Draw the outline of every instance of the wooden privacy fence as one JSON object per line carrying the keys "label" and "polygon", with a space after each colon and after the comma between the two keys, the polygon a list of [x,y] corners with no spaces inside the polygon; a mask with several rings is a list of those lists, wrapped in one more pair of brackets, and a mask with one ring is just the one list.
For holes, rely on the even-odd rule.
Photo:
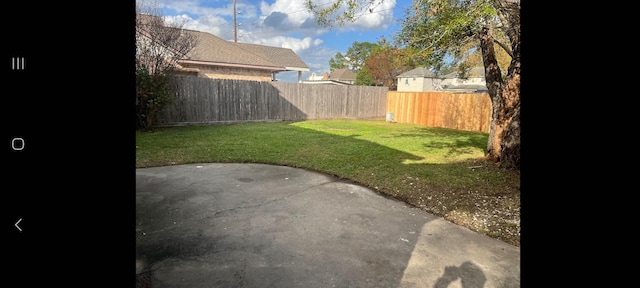
{"label": "wooden privacy fence", "polygon": [[491,120],[492,108],[492,104],[488,94],[439,92],[397,92],[388,92],[386,105],[387,119],[393,114],[393,120],[399,123],[410,123],[433,127],[439,127],[471,131],[477,131],[489,133]]}
{"label": "wooden privacy fence", "polygon": [[259,121],[270,121],[349,118],[354,119],[384,119],[388,87],[346,86],[276,82],[266,82],[224,79],[214,79],[184,76],[175,76],[173,83],[176,90],[176,101],[158,113],[158,126],[227,123]]}

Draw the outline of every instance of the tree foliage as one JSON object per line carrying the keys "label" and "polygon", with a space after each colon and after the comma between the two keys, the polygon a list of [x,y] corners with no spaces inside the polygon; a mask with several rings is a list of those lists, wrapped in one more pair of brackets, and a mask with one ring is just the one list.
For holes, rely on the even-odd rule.
{"label": "tree foliage", "polygon": [[367,86],[377,86],[375,81],[371,73],[366,66],[365,66],[356,73],[356,79],[354,84],[356,85]]}
{"label": "tree foliage", "polygon": [[378,46],[372,50],[371,55],[365,60],[365,66],[371,75],[376,86],[386,86],[393,91],[397,89],[397,76],[411,69],[415,68],[415,66],[409,55],[407,50],[401,49],[389,43],[383,38],[378,42]]}
{"label": "tree foliage", "polygon": [[367,42],[362,42],[354,41],[351,47],[346,51],[346,56],[349,60],[350,66],[353,71],[357,72],[364,67],[366,61],[375,49],[379,47],[379,44],[375,43]]}
{"label": "tree foliage", "polygon": [[370,56],[372,51],[378,46],[378,44],[369,42],[362,42],[354,41],[348,49],[345,54],[340,53],[342,52],[337,52],[336,55],[329,60],[330,70],[333,71],[337,69],[341,69],[346,68],[358,73],[364,66],[366,59]]}
{"label": "tree foliage", "polygon": [[337,52],[336,55],[329,60],[330,71],[332,72],[335,70],[349,68],[349,62],[346,58],[341,52]]}
{"label": "tree foliage", "polygon": [[476,67],[483,65],[482,52],[478,35],[482,27],[493,27],[492,32],[494,51],[502,77],[506,76],[506,72],[511,61],[510,40],[501,28],[505,27],[500,18],[494,6],[503,1],[479,0],[474,1],[454,0],[418,0],[413,2],[413,7],[407,10],[407,16],[403,23],[403,27],[396,40],[403,45],[413,48],[415,58],[419,61],[434,67],[440,67],[445,65],[445,59],[454,59],[450,64],[460,70]]}
{"label": "tree foliage", "polygon": [[378,86],[385,86],[395,91],[397,85],[396,81],[396,77],[400,74],[415,67],[409,56],[408,52],[403,49],[394,46],[383,37],[376,43],[354,41],[345,54],[339,52],[329,60],[330,70],[346,68],[353,70],[356,74],[355,85]]}
{"label": "tree foliage", "polygon": [[433,64],[443,61],[446,56],[452,56],[457,59],[466,51],[462,49],[468,48],[470,43],[479,41],[475,36],[480,28],[482,21],[490,21],[495,15],[492,9],[488,9],[487,1],[441,0],[415,0],[412,8],[406,9],[407,16],[404,20],[402,29],[397,39],[400,43],[414,48],[415,53],[414,57]]}
{"label": "tree foliage", "polygon": [[[314,0],[305,0],[305,6],[314,16],[315,23],[327,27],[342,26],[346,23],[355,21],[362,16],[368,13],[371,13],[372,9],[382,4],[385,0],[336,0],[330,3],[320,4],[314,3]],[[329,4],[328,6],[324,4]]]}

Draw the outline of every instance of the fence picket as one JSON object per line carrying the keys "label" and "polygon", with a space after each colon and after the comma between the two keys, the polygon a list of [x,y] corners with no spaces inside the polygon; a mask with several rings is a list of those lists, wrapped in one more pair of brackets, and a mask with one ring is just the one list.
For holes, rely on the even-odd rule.
{"label": "fence picket", "polygon": [[387,113],[393,113],[395,122],[473,131],[489,132],[492,111],[490,98],[487,94],[436,92],[404,92],[388,91],[388,87],[348,86],[276,82],[265,82],[225,79],[213,79],[184,76],[174,76],[174,84],[177,99],[158,114],[158,126],[227,123],[254,121],[270,121],[326,119],[385,119]]}
{"label": "fence picket", "polygon": [[412,123],[432,127],[439,127],[470,131],[489,132],[491,117],[491,102],[487,93],[461,93],[439,92],[399,92],[393,91],[387,93],[386,104],[386,111],[394,114],[395,121],[399,123]]}
{"label": "fence picket", "polygon": [[385,113],[387,87],[370,87],[323,85],[296,83],[274,82],[265,82],[225,79],[213,79],[183,76],[174,76],[174,84],[176,95],[176,101],[158,113],[158,126],[167,126],[197,124],[209,124],[254,121],[275,121],[292,120],[353,118],[360,119],[384,119]]}

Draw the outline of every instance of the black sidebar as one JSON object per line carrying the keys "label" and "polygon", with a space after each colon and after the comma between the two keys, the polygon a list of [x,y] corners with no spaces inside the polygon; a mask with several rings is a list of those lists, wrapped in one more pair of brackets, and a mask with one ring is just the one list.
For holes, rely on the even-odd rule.
{"label": "black sidebar", "polygon": [[121,1],[114,3],[82,3],[10,1],[3,5],[2,27],[5,34],[0,64],[2,71],[1,117],[3,126],[0,139],[2,154],[2,236],[3,282],[15,287],[41,287],[57,285],[67,287],[103,286],[108,287],[135,287],[135,126],[134,117],[135,1]]}

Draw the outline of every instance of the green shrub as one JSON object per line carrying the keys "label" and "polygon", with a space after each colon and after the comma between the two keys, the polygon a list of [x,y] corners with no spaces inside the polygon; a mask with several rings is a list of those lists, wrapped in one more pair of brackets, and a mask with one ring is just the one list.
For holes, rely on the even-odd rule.
{"label": "green shrub", "polygon": [[146,131],[150,130],[157,120],[157,114],[161,109],[170,104],[174,100],[170,76],[164,74],[156,75],[150,74],[146,68],[142,67],[136,71],[136,130]]}

